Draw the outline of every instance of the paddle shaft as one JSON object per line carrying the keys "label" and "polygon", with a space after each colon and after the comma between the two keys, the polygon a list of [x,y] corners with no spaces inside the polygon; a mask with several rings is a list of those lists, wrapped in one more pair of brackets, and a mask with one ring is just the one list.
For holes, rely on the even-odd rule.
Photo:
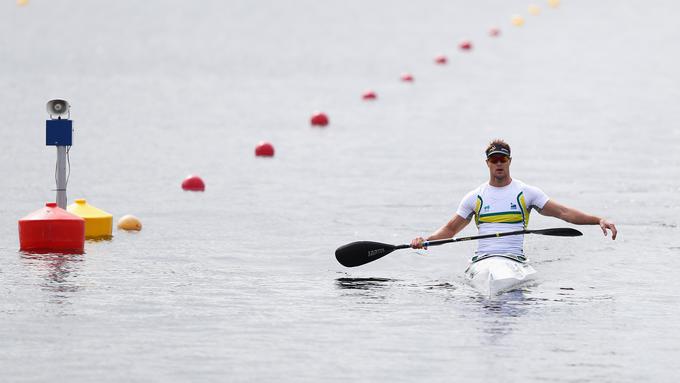
{"label": "paddle shaft", "polygon": [[[438,240],[428,241],[423,242],[423,247],[427,247],[440,245],[448,243],[457,242],[490,238],[509,236],[512,235],[529,234],[533,231],[529,230],[517,230],[519,231],[503,232],[493,233],[481,235],[472,236],[456,238],[450,238]],[[405,246],[410,247],[410,244]]]}
{"label": "paddle shaft", "polygon": [[[506,232],[501,232],[467,237],[442,239],[440,240],[426,241],[423,243],[423,247],[435,246],[448,243],[482,239],[525,234],[537,234],[555,236],[579,236],[583,234],[575,229],[567,228],[551,228],[549,229],[525,230],[521,230]],[[404,248],[402,244],[399,248]],[[406,245],[406,247],[410,247],[410,245]]]}

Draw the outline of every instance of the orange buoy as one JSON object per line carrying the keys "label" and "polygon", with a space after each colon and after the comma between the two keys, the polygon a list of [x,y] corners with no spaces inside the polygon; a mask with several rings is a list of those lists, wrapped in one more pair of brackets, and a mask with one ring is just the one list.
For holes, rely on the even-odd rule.
{"label": "orange buoy", "polygon": [[310,121],[311,125],[317,127],[324,127],[328,125],[329,124],[329,120],[328,116],[324,113],[317,111],[312,114]]}
{"label": "orange buoy", "polygon": [[275,151],[273,146],[270,142],[262,141],[257,144],[257,145],[255,149],[255,154],[256,156],[265,157],[270,157],[274,156]]}
{"label": "orange buoy", "polygon": [[141,221],[136,217],[132,215],[125,215],[119,219],[116,227],[120,230],[133,231],[141,231],[142,227]]}
{"label": "orange buoy", "polygon": [[446,56],[444,55],[439,55],[435,57],[435,63],[441,65],[447,64],[448,60]]}
{"label": "orange buoy", "polygon": [[489,31],[489,36],[493,37],[497,37],[500,36],[501,32],[499,28],[495,27],[491,27]]}
{"label": "orange buoy", "polygon": [[406,82],[413,82],[414,80],[414,79],[413,75],[407,72],[405,72],[401,74],[401,81]]}
{"label": "orange buoy", "polygon": [[55,202],[48,202],[45,207],[33,212],[19,220],[18,224],[20,245],[20,250],[30,252],[36,252],[40,253],[47,252],[70,253],[81,254],[84,252],[85,230],[85,220],[58,207]]}
{"label": "orange buoy", "polygon": [[377,95],[375,91],[371,90],[366,90],[362,95],[362,99],[365,100],[373,100],[377,99]]}
{"label": "orange buoy", "polygon": [[535,5],[532,5],[528,6],[528,12],[532,15],[536,16],[540,14],[541,10],[540,7],[539,7]]}
{"label": "orange buoy", "polygon": [[190,175],[184,179],[181,185],[183,190],[188,191],[205,191],[205,185],[203,180],[199,176],[195,175]]}
{"label": "orange buoy", "polygon": [[524,18],[520,15],[513,15],[511,19],[512,24],[515,26],[519,27],[523,26],[525,22]]}
{"label": "orange buoy", "polygon": [[463,50],[464,51],[469,51],[472,49],[472,45],[471,41],[467,40],[462,40],[459,44],[459,49]]}

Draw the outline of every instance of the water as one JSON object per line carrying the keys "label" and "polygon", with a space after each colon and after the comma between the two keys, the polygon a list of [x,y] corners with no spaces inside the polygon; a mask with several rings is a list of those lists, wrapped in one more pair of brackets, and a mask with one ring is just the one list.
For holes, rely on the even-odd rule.
{"label": "water", "polygon": [[[676,2],[564,1],[559,10],[545,8],[522,28],[510,27],[509,16],[527,11],[523,1],[384,1],[194,2],[174,0],[137,2],[34,1],[24,8],[10,2],[0,5],[0,86],[2,202],[0,206],[0,372],[3,381],[405,381],[549,381],[673,381],[680,340],[677,270],[680,266],[678,233],[679,97]],[[357,239],[399,244],[432,231],[451,217],[462,195],[486,179],[482,149],[494,137],[504,137],[513,147],[512,176],[543,188],[554,200],[616,220],[621,236],[612,243],[595,226],[579,227],[585,235],[579,238],[526,237],[525,247],[540,275],[534,285],[487,300],[465,284],[462,274],[473,243],[452,244],[422,252],[402,250],[358,269],[344,269],[333,260],[334,248]],[[140,233],[115,232],[113,241],[87,242],[84,256],[29,255],[18,253],[17,220],[52,199],[55,150],[44,146],[44,102],[57,97],[71,100],[75,130],[68,199],[81,198],[115,215],[136,214],[145,226]],[[207,183],[206,193],[183,193],[178,185],[188,173],[199,173]],[[327,129],[310,129],[307,118],[315,108],[328,112],[332,123]],[[259,140],[272,140],[277,151],[274,159],[253,158],[253,148]],[[570,225],[534,214],[531,228]],[[379,99],[370,105],[359,99],[364,88],[375,88]],[[468,55],[455,50],[460,38],[470,38],[475,45]],[[493,24],[502,27],[502,37],[493,40],[485,35]],[[451,56],[447,67],[431,63],[439,52]],[[413,85],[397,81],[403,70],[415,73]],[[461,234],[475,234],[472,225]]]}

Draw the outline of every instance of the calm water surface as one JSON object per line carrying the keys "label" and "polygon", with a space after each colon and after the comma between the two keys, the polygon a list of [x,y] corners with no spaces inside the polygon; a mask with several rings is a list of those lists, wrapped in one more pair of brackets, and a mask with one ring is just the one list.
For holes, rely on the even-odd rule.
{"label": "calm water surface", "polygon": [[[675,381],[674,363],[680,356],[679,239],[680,87],[676,1],[565,1],[557,11],[544,6],[540,16],[527,15],[524,1],[266,1],[154,1],[61,1],[0,4],[0,129],[3,196],[0,211],[0,378],[8,382],[61,381],[87,382],[276,381],[468,381],[612,382]],[[513,148],[512,176],[540,187],[557,201],[616,220],[621,236],[614,242],[604,238],[597,227],[581,227],[583,238],[526,237],[526,249],[540,275],[534,284],[489,300],[466,286],[462,273],[475,244],[453,244],[419,252],[403,250],[358,269],[345,269],[334,261],[334,248],[357,239],[399,244],[434,230],[451,217],[462,195],[487,179],[481,150],[495,136],[507,139]],[[44,146],[44,102],[57,97],[71,100],[75,131],[68,199],[81,198],[115,215],[136,214],[145,226],[140,233],[115,232],[113,241],[87,242],[84,256],[34,255],[18,253],[17,220],[53,199],[55,150]],[[207,183],[206,193],[183,193],[178,185],[188,173],[199,173]],[[307,118],[315,108],[329,112],[332,124],[326,129],[310,129]],[[259,140],[271,140],[277,149],[274,159],[254,158],[252,149]],[[536,214],[529,225],[535,228],[569,225]],[[464,54],[455,48],[462,37],[473,40],[474,51]],[[369,87],[379,93],[377,102],[363,103],[359,95]],[[524,28],[511,27],[509,20],[514,13],[526,14]],[[436,67],[431,60],[439,53],[449,54],[449,65]],[[404,70],[415,74],[413,85],[397,81]],[[486,36],[493,24],[503,28],[498,40]]]}

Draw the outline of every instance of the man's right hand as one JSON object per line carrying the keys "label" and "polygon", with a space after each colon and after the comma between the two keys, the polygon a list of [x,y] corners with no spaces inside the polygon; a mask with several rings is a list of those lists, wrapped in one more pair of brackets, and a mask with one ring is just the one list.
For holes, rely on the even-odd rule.
{"label": "man's right hand", "polygon": [[426,245],[424,248],[423,244],[425,241],[425,239],[421,237],[417,237],[411,241],[411,247],[415,249],[419,249],[422,248],[427,249]]}

